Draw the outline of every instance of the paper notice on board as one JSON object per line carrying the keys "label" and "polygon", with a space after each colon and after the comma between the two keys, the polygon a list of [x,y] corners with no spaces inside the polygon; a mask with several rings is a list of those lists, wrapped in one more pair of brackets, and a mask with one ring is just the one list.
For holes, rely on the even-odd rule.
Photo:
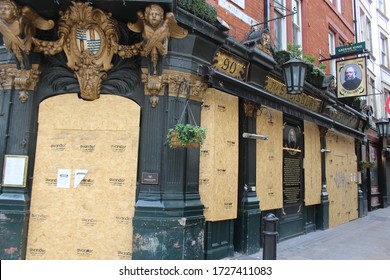
{"label": "paper notice on board", "polygon": [[84,179],[88,172],[88,170],[82,169],[76,169],[75,171],[74,184],[74,188],[77,188],[83,179]]}
{"label": "paper notice on board", "polygon": [[70,188],[71,176],[71,170],[69,169],[58,169],[57,180],[57,188]]}

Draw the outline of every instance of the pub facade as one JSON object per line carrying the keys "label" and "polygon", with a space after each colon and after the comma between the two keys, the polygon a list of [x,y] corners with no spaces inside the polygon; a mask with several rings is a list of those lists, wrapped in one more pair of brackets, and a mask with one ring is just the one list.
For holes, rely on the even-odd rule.
{"label": "pub facade", "polygon": [[[0,5],[9,10],[9,19],[4,15],[0,27],[4,46],[0,50],[1,73],[0,120],[1,176],[0,215],[1,259],[220,259],[232,256],[237,251],[246,254],[256,253],[262,246],[263,219],[269,212],[278,217],[279,241],[316,230],[325,230],[358,218],[363,207],[360,187],[362,175],[358,166],[369,120],[366,114],[339,102],[335,95],[332,80],[318,88],[306,82],[303,94],[291,95],[287,93],[280,65],[275,61],[265,33],[259,32],[241,44],[228,36],[222,27],[210,24],[174,1],[19,1],[1,0]],[[172,147],[169,131],[179,124],[192,124],[206,129],[205,142],[196,147]]]}

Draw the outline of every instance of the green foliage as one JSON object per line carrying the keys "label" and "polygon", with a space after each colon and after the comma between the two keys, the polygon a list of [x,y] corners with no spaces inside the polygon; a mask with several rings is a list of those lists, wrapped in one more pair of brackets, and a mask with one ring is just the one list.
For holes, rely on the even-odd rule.
{"label": "green foliage", "polygon": [[302,50],[300,45],[296,45],[292,44],[289,43],[287,47],[288,52],[292,53],[291,54],[292,59],[293,58],[297,58],[298,59],[302,57]]}
{"label": "green foliage", "polygon": [[177,138],[182,146],[187,146],[194,143],[198,143],[201,145],[203,144],[206,137],[206,129],[192,124],[187,124],[177,123],[174,128],[169,129],[167,135],[167,142],[171,148],[174,148],[175,146],[172,141],[172,138],[173,134],[177,134]]}
{"label": "green foliage", "polygon": [[370,169],[372,168],[376,168],[376,162],[372,161],[368,162],[364,161],[360,161],[359,164],[360,170],[364,172],[365,172],[365,169],[370,168]]}
{"label": "green foliage", "polygon": [[217,20],[217,15],[216,8],[209,4],[204,1],[206,0],[178,0],[177,2],[178,6],[200,18],[211,24],[215,24]]}
{"label": "green foliage", "polygon": [[322,87],[322,82],[326,76],[324,70],[327,66],[324,64],[320,64],[319,66],[315,66],[314,64],[316,60],[314,56],[306,54],[303,54],[302,50],[300,45],[288,44],[287,51],[284,50],[275,52],[274,58],[276,62],[280,65],[284,63],[293,58],[296,58],[301,60],[307,64],[306,79],[307,82],[317,87]]}

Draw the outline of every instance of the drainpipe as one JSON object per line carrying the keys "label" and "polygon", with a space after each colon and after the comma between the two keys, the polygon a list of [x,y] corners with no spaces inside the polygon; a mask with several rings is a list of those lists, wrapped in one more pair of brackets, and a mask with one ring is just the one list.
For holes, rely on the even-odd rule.
{"label": "drainpipe", "polygon": [[358,35],[357,26],[357,21],[356,6],[356,0],[353,0],[353,11],[354,15],[353,13],[354,18],[353,19],[354,27],[355,37],[354,35],[355,40],[354,40],[356,44],[358,42],[357,33]]}
{"label": "drainpipe", "polygon": [[269,28],[268,24],[270,23],[268,23],[269,17],[269,6],[270,8],[269,0],[264,0],[264,27],[262,28],[267,29]]}

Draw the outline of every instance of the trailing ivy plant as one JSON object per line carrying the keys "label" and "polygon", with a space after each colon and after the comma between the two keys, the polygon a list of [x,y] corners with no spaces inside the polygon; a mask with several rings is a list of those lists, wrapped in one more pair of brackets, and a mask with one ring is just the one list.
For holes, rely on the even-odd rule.
{"label": "trailing ivy plant", "polygon": [[177,5],[187,11],[213,25],[217,22],[217,15],[216,8],[209,4],[204,1],[206,0],[177,0]]}

